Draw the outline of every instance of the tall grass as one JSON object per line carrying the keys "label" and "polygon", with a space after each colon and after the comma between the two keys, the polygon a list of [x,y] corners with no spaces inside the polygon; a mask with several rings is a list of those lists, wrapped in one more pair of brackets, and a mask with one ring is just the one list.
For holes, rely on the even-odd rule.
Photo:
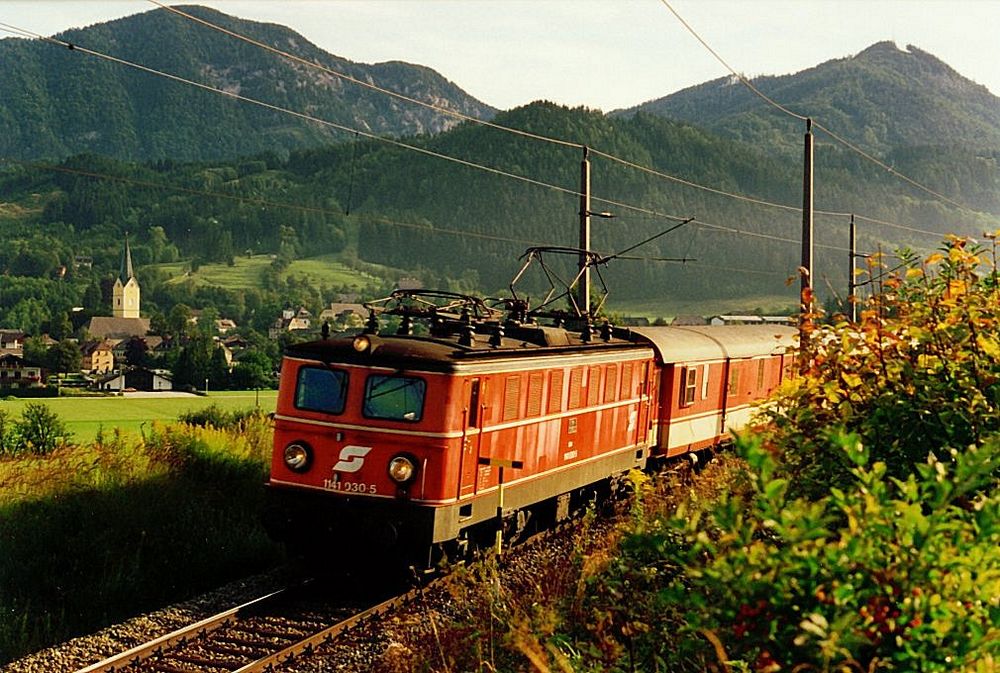
{"label": "tall grass", "polygon": [[270,423],[261,414],[249,414],[229,428],[154,423],[141,437],[116,431],[100,432],[92,444],[62,448],[45,457],[8,458],[0,460],[0,663],[148,609],[170,603],[244,575],[275,565],[281,560],[281,550],[267,539],[258,523],[271,439]]}

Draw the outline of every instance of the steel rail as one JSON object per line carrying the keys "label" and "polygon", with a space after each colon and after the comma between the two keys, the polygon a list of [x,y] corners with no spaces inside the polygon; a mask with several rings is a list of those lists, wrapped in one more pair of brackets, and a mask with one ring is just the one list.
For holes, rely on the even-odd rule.
{"label": "steel rail", "polygon": [[290,589],[284,588],[270,593],[248,602],[176,630],[172,632],[86,667],[79,670],[75,673],[113,673],[134,666],[166,649],[189,641],[196,637],[205,635],[227,624],[242,613],[252,608],[257,608],[269,601],[275,600],[287,593]]}
{"label": "steel rail", "polygon": [[301,654],[312,654],[316,647],[331,642],[337,637],[370,619],[378,617],[415,599],[423,589],[413,589],[405,593],[386,600],[288,646],[281,650],[236,669],[231,673],[255,673],[267,670],[289,663]]}

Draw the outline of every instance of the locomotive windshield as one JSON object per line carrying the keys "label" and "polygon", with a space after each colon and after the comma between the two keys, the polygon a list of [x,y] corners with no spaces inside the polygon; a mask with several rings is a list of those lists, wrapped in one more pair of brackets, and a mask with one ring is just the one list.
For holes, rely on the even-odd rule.
{"label": "locomotive windshield", "polygon": [[347,392],[348,378],[347,372],[334,369],[314,367],[303,367],[299,369],[295,397],[295,406],[300,409],[335,414],[341,414],[344,410]]}
{"label": "locomotive windshield", "polygon": [[415,422],[421,420],[427,383],[419,378],[402,376],[372,375],[367,378],[363,407],[363,415],[369,418]]}

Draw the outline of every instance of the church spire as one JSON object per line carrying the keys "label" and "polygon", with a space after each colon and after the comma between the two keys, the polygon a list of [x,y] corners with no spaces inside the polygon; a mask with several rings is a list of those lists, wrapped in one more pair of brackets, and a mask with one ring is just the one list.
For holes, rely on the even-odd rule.
{"label": "church spire", "polygon": [[113,306],[113,318],[140,318],[140,288],[134,272],[128,238],[126,233],[125,244],[119,274],[115,281],[112,294]]}
{"label": "church spire", "polygon": [[134,273],[131,256],[130,248],[128,238],[128,232],[125,235],[125,245],[120,270],[119,277],[124,285],[130,279],[134,277]]}

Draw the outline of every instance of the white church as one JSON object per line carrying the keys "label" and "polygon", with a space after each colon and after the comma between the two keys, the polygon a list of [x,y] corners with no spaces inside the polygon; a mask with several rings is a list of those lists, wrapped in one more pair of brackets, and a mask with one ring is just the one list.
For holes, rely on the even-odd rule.
{"label": "white church", "polygon": [[134,272],[127,234],[120,270],[113,287],[112,296],[112,317],[94,316],[86,327],[92,337],[98,339],[123,339],[133,336],[145,336],[150,328],[149,319],[140,317],[140,287]]}

